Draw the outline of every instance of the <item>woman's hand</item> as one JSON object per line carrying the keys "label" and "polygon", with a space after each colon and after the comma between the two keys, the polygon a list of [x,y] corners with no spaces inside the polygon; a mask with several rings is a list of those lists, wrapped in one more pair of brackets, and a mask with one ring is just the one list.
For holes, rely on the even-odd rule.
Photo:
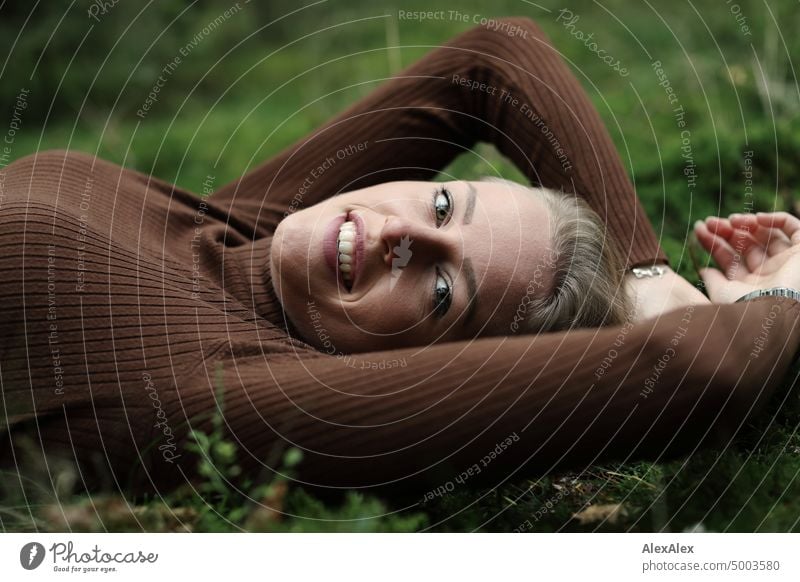
{"label": "woman's hand", "polygon": [[732,215],[728,218],[708,217],[705,222],[699,221],[695,224],[695,232],[700,243],[712,256],[721,269],[710,268],[702,269],[700,275],[704,282],[710,298],[714,303],[731,303],[751,291],[773,287],[788,287],[800,290],[800,219],[785,212]]}

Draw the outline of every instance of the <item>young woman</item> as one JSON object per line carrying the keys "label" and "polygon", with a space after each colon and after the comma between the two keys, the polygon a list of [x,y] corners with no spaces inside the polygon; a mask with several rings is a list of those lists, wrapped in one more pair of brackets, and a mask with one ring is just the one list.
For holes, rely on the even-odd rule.
{"label": "young woman", "polygon": [[[466,472],[477,480],[614,459],[663,458],[729,435],[779,384],[800,342],[800,301],[777,295],[732,304],[744,292],[775,287],[799,287],[797,222],[783,214],[710,220],[697,227],[698,236],[728,273],[704,273],[714,304],[671,270],[601,121],[578,84],[539,29],[527,19],[509,19],[525,36],[477,27],[437,49],[309,136],[209,197],[199,197],[160,180],[75,152],[43,152],[9,165],[2,182],[0,288],[3,331],[0,350],[5,462],[15,466],[31,456],[21,437],[33,438],[37,454],[62,454],[79,462],[85,487],[96,486],[94,474],[110,471],[119,487],[148,490],[176,486],[195,476],[197,460],[186,448],[189,429],[209,431],[217,414],[248,478],[275,471],[282,451],[291,445],[305,452],[297,477],[304,483],[337,487],[438,485]],[[535,189],[493,180],[429,182],[445,165],[479,141],[491,141],[525,173]]]}

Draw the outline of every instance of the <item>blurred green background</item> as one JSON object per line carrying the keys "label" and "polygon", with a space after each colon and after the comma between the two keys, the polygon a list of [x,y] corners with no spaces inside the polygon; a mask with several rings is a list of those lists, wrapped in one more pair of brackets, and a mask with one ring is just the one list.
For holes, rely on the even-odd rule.
{"label": "blurred green background", "polygon": [[[0,134],[16,117],[22,120],[4,163],[41,149],[66,148],[85,151],[200,192],[208,173],[224,184],[293,142],[435,46],[471,26],[472,17],[530,16],[544,29],[569,62],[604,119],[674,267],[695,282],[685,245],[693,221],[711,214],[791,208],[795,204],[800,158],[800,95],[795,72],[800,49],[798,4],[794,1],[677,1],[667,3],[575,0],[571,2],[512,0],[437,2],[409,0],[290,2],[136,2],[124,1],[49,3],[4,2],[0,6],[0,43],[5,60],[0,67]],[[170,529],[176,508],[189,512],[183,521],[196,530],[265,529],[302,530],[537,530],[798,530],[800,517],[798,402],[789,382],[772,407],[724,451],[704,451],[681,462],[593,467],[582,473],[516,481],[488,491],[460,490],[422,506],[400,511],[406,502],[349,494],[323,503],[298,488],[275,482],[259,490],[260,498],[302,517],[281,518],[273,512],[253,523],[254,503],[234,493],[212,487],[207,499],[174,497],[163,507],[141,500],[134,510],[154,521],[130,519],[128,503],[50,492],[39,499],[43,511],[23,511],[7,498],[0,513],[3,529],[97,529],[101,527]],[[448,171],[465,179],[499,171],[511,179],[521,175],[489,146],[480,145],[486,163],[473,156],[458,159]],[[653,65],[660,61],[685,112],[686,128],[680,128]],[[460,11],[471,23],[448,18],[420,21],[397,18],[400,11]],[[582,31],[630,72],[624,78],[602,61],[574,31]],[[688,187],[681,130],[690,130],[695,187]],[[752,150],[753,198],[745,193],[745,155]],[[160,75],[165,79],[152,108],[138,116]],[[51,508],[71,503],[74,520]],[[105,505],[121,512],[117,520],[97,509]],[[565,28],[563,8],[580,18]],[[16,98],[22,89],[29,91],[23,111]],[[164,68],[178,56],[182,61],[165,75]]]}

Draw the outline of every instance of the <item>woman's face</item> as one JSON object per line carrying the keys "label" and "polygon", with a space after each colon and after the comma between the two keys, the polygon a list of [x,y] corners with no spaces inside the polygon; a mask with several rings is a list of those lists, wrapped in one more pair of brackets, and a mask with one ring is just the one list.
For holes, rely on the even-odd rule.
{"label": "woman's face", "polygon": [[342,194],[287,216],[277,227],[271,248],[270,267],[273,285],[290,322],[310,345],[332,354],[383,350],[490,335],[510,334],[511,325],[532,298],[548,294],[551,282],[550,231],[545,203],[535,194],[503,183],[458,181],[440,183],[404,181],[386,183]]}

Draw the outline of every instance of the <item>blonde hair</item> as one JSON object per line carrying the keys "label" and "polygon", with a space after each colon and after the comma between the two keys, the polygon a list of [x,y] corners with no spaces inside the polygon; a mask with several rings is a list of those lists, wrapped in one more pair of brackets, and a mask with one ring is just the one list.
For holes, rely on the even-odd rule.
{"label": "blonde hair", "polygon": [[543,188],[534,188],[501,178],[487,177],[483,181],[497,182],[524,189],[543,200],[548,211],[551,236],[551,260],[547,265],[552,275],[552,287],[542,296],[532,298],[525,308],[525,319],[523,330],[530,333],[576,328],[597,327],[622,324],[629,321],[631,305],[624,288],[625,263],[613,240],[608,235],[603,221],[584,201],[576,196]]}

